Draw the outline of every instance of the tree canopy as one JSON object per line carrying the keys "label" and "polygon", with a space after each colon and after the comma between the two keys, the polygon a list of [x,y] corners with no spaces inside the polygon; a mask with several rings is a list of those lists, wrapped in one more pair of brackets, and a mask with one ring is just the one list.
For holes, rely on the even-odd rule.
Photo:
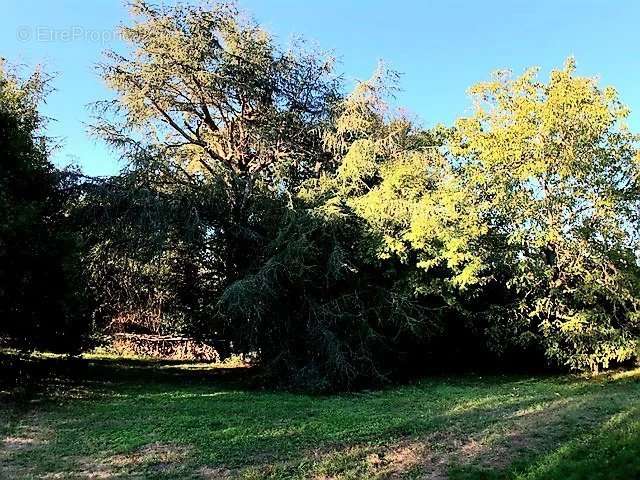
{"label": "tree canopy", "polygon": [[0,62],[0,148],[2,159],[0,163],[0,336],[9,335],[21,346],[37,346],[56,349],[76,349],[86,328],[78,268],[79,261],[76,235],[66,224],[64,217],[70,198],[69,174],[55,169],[48,159],[50,144],[43,131],[45,120],[38,109],[48,89],[49,77],[38,69],[24,79]]}
{"label": "tree canopy", "polygon": [[[595,79],[578,75],[572,58],[542,81],[535,67],[518,76],[505,70],[470,88],[473,110],[450,126],[427,129],[390,106],[401,76],[381,63],[369,80],[358,82],[349,93],[330,56],[299,40],[284,48],[267,31],[226,2],[158,6],[145,0],[131,2],[132,22],[121,29],[128,46],[123,52],[108,52],[98,70],[116,97],[97,104],[93,134],[109,143],[127,162],[121,173],[109,179],[59,173],[48,161],[47,143],[38,136],[43,122],[37,108],[44,84],[38,73],[23,82],[2,70],[0,81],[3,162],[0,180],[0,257],[3,263],[0,314],[9,315],[7,325],[30,325],[31,330],[3,329],[15,335],[42,335],[53,325],[83,324],[95,334],[120,324],[135,331],[178,332],[223,343],[229,352],[253,353],[271,382],[324,390],[387,382],[416,371],[503,362],[595,371],[637,358],[639,336],[639,137],[624,124],[629,112],[612,87],[601,87]],[[49,311],[53,303],[67,323],[46,323],[41,309],[28,305],[40,293],[37,304]]]}

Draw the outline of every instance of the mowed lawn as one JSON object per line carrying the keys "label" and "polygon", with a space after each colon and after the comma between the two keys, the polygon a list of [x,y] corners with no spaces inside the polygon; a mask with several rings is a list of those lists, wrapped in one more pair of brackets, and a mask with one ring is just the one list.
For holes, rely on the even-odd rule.
{"label": "mowed lawn", "polygon": [[425,379],[410,385],[354,394],[318,396],[257,390],[243,387],[242,377],[245,372],[203,365],[101,360],[77,362],[70,367],[58,359],[52,370],[45,360],[38,365],[39,371],[53,371],[48,387],[28,390],[5,387],[0,398],[0,479],[40,478],[132,478],[151,479],[174,478],[246,479],[277,478],[356,479],[363,478],[489,479],[640,479],[640,370],[614,373],[590,379],[573,376],[498,376],[468,375]]}

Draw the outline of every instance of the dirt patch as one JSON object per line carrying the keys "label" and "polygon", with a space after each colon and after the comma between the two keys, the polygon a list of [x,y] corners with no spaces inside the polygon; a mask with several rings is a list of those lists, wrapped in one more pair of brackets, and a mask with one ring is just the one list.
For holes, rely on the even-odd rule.
{"label": "dirt patch", "polygon": [[74,471],[66,472],[64,478],[93,479],[129,478],[128,476],[141,470],[154,471],[159,473],[170,471],[187,458],[189,449],[181,445],[157,443],[151,443],[129,453],[113,455],[102,460],[86,457],[75,460],[77,466]]}
{"label": "dirt patch", "polygon": [[124,468],[141,465],[162,465],[166,466],[183,461],[186,457],[188,453],[188,449],[183,446],[172,444],[152,443],[138,449],[133,452],[125,454],[121,454],[110,457],[106,462],[114,467]]}
{"label": "dirt patch", "polygon": [[[561,437],[565,431],[561,426],[563,418],[576,406],[567,399],[563,399],[523,408],[503,417],[496,422],[479,431],[471,432],[466,438],[459,433],[453,434],[439,434],[436,441],[439,446],[440,455],[445,459],[446,463],[455,463],[463,466],[472,464],[493,469],[504,469],[514,462],[524,452],[544,449],[546,445],[553,444],[554,440],[549,435]],[[539,434],[544,431],[544,435]]]}
{"label": "dirt patch", "polygon": [[3,441],[3,449],[12,450],[20,450],[29,449],[47,442],[32,437],[24,436],[7,436]]}
{"label": "dirt patch", "polygon": [[398,445],[367,455],[366,462],[378,475],[382,475],[386,478],[398,478],[408,471],[420,466],[424,466],[425,460],[430,458],[428,446],[423,443],[415,442],[407,443]]}
{"label": "dirt patch", "polygon": [[[504,421],[500,427],[489,428],[478,441],[476,451],[467,458],[465,463],[476,463],[488,467],[503,469],[512,463],[522,452],[540,449],[550,442],[549,434],[554,435],[562,435],[563,428],[548,428],[560,424],[570,405],[569,400],[563,399],[544,404],[534,406],[516,411]],[[545,436],[541,437],[538,432],[544,427]]]}
{"label": "dirt patch", "polygon": [[236,478],[237,472],[233,470],[224,468],[201,467],[198,472],[199,477],[206,480],[224,480]]}
{"label": "dirt patch", "polygon": [[[509,467],[524,451],[541,450],[554,441],[549,439],[548,433],[550,429],[556,431],[559,436],[563,435],[562,422],[577,406],[569,400],[563,399],[508,412],[496,418],[495,422],[480,428],[458,429],[437,432],[420,438],[396,442],[385,446],[375,447],[362,446],[362,458],[366,471],[366,478],[400,479],[409,476],[429,480],[447,480],[449,467],[453,464],[461,466],[475,465],[499,470]],[[333,456],[339,451],[325,453]],[[316,477],[326,479],[332,477]]]}
{"label": "dirt patch", "polygon": [[118,477],[111,472],[96,470],[97,471],[77,472],[63,472],[51,473],[38,477],[44,480],[67,480],[71,479],[80,480],[109,480]]}
{"label": "dirt patch", "polygon": [[17,431],[13,434],[3,438],[0,448],[0,458],[13,452],[30,450],[49,443],[53,437],[54,433],[52,429],[45,427],[37,426],[38,421],[36,418],[28,419],[29,424],[19,427]]}

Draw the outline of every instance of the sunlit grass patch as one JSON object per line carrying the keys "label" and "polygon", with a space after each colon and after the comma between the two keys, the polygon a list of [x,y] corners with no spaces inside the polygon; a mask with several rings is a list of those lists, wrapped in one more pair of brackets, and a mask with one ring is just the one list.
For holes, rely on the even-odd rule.
{"label": "sunlit grass patch", "polygon": [[[317,396],[250,389],[235,379],[230,382],[220,368],[209,369],[189,363],[136,362],[95,358],[85,359],[76,381],[57,377],[57,393],[49,389],[32,392],[31,397],[9,398],[0,408],[1,459],[0,478],[40,478],[57,475],[62,478],[85,478],[90,474],[116,478],[332,478],[336,479],[379,478],[515,478],[531,480],[577,478],[634,478],[640,474],[640,383],[636,375],[616,373],[605,377],[548,376],[544,377],[502,376],[477,377],[472,375],[426,379],[412,385],[352,394]],[[569,476],[570,466],[585,476]]]}

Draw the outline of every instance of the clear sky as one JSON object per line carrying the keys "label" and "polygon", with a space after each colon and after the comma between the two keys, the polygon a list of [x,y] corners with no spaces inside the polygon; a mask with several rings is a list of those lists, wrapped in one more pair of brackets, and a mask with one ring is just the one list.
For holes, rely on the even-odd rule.
{"label": "clear sky", "polygon": [[[239,4],[285,44],[293,35],[301,34],[325,49],[334,51],[341,63],[339,67],[349,81],[368,78],[380,58],[403,74],[402,89],[398,101],[428,126],[438,123],[450,124],[455,118],[468,112],[470,103],[465,91],[473,84],[487,78],[494,69],[509,68],[518,73],[528,66],[539,65],[544,77],[549,69],[561,65],[568,55],[576,56],[579,74],[600,77],[602,85],[615,85],[626,104],[632,108],[631,127],[640,131],[640,0],[501,0],[485,1],[439,0],[240,0]],[[3,0],[0,12],[0,55],[10,62],[28,65],[43,64],[48,71],[57,73],[54,91],[45,107],[45,114],[55,119],[49,126],[49,134],[60,139],[63,147],[54,155],[57,164],[78,163],[89,174],[113,174],[119,169],[115,154],[87,136],[85,124],[90,120],[86,104],[110,96],[93,69],[105,48],[121,48],[115,32],[118,25],[128,21],[128,12],[119,0]]]}

